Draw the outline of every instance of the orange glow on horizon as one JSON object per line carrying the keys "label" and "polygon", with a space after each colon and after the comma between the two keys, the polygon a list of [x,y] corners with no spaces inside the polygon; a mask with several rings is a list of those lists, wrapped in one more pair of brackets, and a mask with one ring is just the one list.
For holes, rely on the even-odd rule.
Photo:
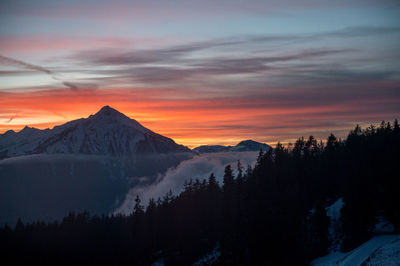
{"label": "orange glow on horizon", "polygon": [[[234,145],[245,139],[251,139],[273,145],[279,141],[283,143],[291,142],[301,136],[313,135],[319,138],[326,138],[331,131],[342,137],[360,121],[374,119],[378,122],[382,114],[378,114],[374,117],[369,114],[358,114],[351,118],[346,112],[353,112],[352,106],[344,105],[306,106],[281,107],[275,104],[264,103],[260,104],[253,100],[250,104],[243,100],[228,98],[202,99],[188,99],[174,98],[173,94],[166,98],[163,91],[155,90],[104,90],[84,90],[74,91],[63,89],[56,90],[16,93],[2,92],[0,96],[0,134],[10,130],[20,130],[27,125],[41,129],[50,128],[68,121],[85,117],[95,113],[104,105],[108,105],[136,120],[153,131],[171,138],[177,142],[191,148],[201,145]],[[340,121],[350,121],[354,123]]]}

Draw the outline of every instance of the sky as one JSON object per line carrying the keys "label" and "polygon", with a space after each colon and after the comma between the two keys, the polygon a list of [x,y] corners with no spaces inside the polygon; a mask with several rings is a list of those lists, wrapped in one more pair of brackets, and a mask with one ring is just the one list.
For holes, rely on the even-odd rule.
{"label": "sky", "polygon": [[4,0],[0,2],[0,133],[11,129],[18,131],[26,125],[39,128],[47,128],[96,113],[103,105],[109,105],[156,132],[172,138],[177,142],[192,147],[207,144],[233,145],[244,139],[250,139],[271,144],[292,142],[299,137],[313,135],[318,138],[326,138],[331,132],[343,138],[357,124],[365,126],[382,120],[391,121],[400,117],[400,1],[354,0],[350,1],[300,0],[228,0],[114,1],[63,1],[41,0],[34,1]]}

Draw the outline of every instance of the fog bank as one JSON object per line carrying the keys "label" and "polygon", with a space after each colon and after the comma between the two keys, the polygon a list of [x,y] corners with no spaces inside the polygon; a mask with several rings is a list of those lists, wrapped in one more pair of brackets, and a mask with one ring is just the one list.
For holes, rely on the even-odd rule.
{"label": "fog bank", "polygon": [[141,199],[143,205],[147,205],[149,199],[152,198],[156,199],[159,197],[163,197],[170,189],[175,195],[182,191],[185,180],[197,178],[201,180],[209,177],[210,173],[214,173],[221,186],[222,182],[225,165],[231,164],[235,172],[236,170],[236,164],[239,159],[245,168],[249,165],[254,166],[259,152],[251,152],[228,152],[210,153],[198,155],[188,160],[182,162],[175,168],[169,168],[164,175],[158,175],[157,180],[153,184],[141,186],[136,186],[130,189],[126,196],[125,200],[121,206],[114,213],[119,213],[128,214],[132,212],[135,202],[134,200],[137,194]]}

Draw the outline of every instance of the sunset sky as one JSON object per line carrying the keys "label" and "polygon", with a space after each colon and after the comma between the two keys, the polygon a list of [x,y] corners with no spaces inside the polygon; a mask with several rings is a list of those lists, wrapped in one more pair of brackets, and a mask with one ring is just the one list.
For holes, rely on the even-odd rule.
{"label": "sunset sky", "polygon": [[104,105],[110,105],[154,131],[172,138],[177,142],[192,147],[204,144],[236,144],[239,140],[248,139],[270,143],[293,141],[296,137],[312,135],[322,139],[332,132],[343,138],[357,123],[362,125],[400,118],[400,1],[373,0],[331,1],[267,0],[245,1],[230,0],[112,1],[68,1],[40,0],[34,1],[0,0],[0,134],[10,129],[19,130],[27,125],[39,128],[46,128],[95,113]]}

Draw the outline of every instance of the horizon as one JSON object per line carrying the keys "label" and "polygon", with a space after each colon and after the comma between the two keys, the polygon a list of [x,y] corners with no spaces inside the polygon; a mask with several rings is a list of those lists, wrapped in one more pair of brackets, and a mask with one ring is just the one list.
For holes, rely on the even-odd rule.
{"label": "horizon", "polygon": [[400,4],[396,1],[326,1],[308,0],[301,3],[292,0],[280,1],[206,1],[201,3],[177,0],[172,2],[152,1],[79,1],[57,2],[42,0],[33,2],[23,1],[1,1],[0,6],[0,99],[0,134],[10,130],[18,131],[27,126],[44,129],[94,114],[103,106],[109,105],[153,131],[191,148],[203,145],[235,145],[245,138],[272,145],[293,142],[301,136],[325,140],[330,133],[343,139],[357,123],[362,127],[400,118],[400,54],[398,48],[400,41]]}
{"label": "horizon", "polygon": [[[277,144],[279,143],[287,147],[288,148],[290,148],[290,145],[294,144],[296,140],[302,137],[306,138],[309,137],[309,136],[299,136],[298,138],[294,139],[293,140],[293,141],[282,142],[278,140],[277,142],[273,143],[269,142],[265,142],[252,139],[242,139],[232,144],[218,144],[220,143],[212,144],[207,144],[209,143],[202,144],[195,146],[190,146],[177,142],[173,139],[177,144],[181,144],[191,149],[202,146],[215,145],[234,146],[239,144],[240,142],[245,141],[255,141],[260,143],[267,144],[272,147]],[[76,119],[71,120],[61,124],[57,124],[51,127],[41,128],[26,125],[22,128],[18,130],[10,129],[4,132],[0,132],[0,135],[5,133],[9,131],[12,131],[17,133],[20,132],[26,128],[31,128],[43,130],[52,130],[54,127],[59,126],[71,121],[76,120],[83,119],[87,119],[94,115],[98,113],[104,108],[109,108],[118,112],[124,115],[126,115],[117,109],[109,105],[104,105],[94,113],[91,114],[85,117],[81,117]],[[326,138],[316,138],[317,141],[322,141],[324,144],[329,135],[328,135],[324,137]],[[141,125],[141,123],[132,117],[127,117],[140,123]],[[367,127],[358,124],[361,128],[365,129]],[[371,126],[371,125],[376,127],[379,125],[373,124],[371,124],[366,126]],[[346,133],[348,134],[356,125],[355,125]],[[345,137],[335,136],[341,139],[345,139]],[[392,123],[392,121],[381,121],[381,123],[383,122],[387,122]],[[151,128],[147,128],[153,131],[154,132]],[[310,135],[310,136],[314,136],[315,135]],[[395,120],[397,119],[396,117]],[[333,132],[329,133],[330,134]]]}

